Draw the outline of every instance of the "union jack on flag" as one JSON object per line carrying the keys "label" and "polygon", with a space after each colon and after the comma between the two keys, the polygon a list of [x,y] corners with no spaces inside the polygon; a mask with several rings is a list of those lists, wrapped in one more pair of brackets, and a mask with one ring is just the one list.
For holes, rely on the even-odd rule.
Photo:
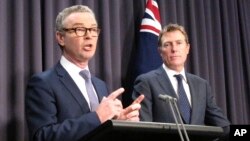
{"label": "union jack on flag", "polygon": [[148,0],[146,6],[145,12],[141,23],[140,31],[139,44],[138,49],[136,54],[135,67],[135,77],[141,74],[157,68],[162,64],[162,60],[159,54],[157,49],[158,45],[157,46],[158,38],[161,29],[160,18],[159,9],[156,0]]}
{"label": "union jack on flag", "polygon": [[149,32],[156,35],[157,36],[159,36],[159,33],[161,29],[160,17],[158,5],[156,1],[154,0],[148,0],[146,7],[145,14],[144,12],[144,17],[143,17],[140,29],[140,32]]}

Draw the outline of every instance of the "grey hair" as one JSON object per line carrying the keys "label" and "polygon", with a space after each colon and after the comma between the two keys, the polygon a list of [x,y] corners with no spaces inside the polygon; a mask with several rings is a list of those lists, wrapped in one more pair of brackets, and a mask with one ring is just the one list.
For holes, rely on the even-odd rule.
{"label": "grey hair", "polygon": [[62,31],[62,30],[64,27],[63,23],[66,17],[73,13],[78,13],[78,12],[82,13],[80,12],[84,13],[85,12],[90,13],[94,16],[95,20],[96,20],[94,12],[87,6],[83,5],[75,5],[64,9],[57,15],[55,29],[56,27],[56,31]]}

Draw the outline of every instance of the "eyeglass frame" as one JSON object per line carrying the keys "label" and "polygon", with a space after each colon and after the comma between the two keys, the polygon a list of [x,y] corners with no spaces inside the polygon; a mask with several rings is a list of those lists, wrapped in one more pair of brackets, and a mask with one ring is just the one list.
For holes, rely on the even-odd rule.
{"label": "eyeglass frame", "polygon": [[[73,31],[75,31],[73,32],[77,35],[75,36],[81,37],[86,36],[87,32],[89,31],[91,35],[94,36],[95,36],[95,35],[92,35],[92,34],[96,32],[96,35],[97,36],[99,36],[100,32],[101,29],[97,27],[85,28],[87,27],[77,27],[73,28],[62,28],[62,30],[66,32]],[[84,33],[81,35],[79,35],[79,31],[80,32]],[[81,29],[83,30],[78,30]]]}

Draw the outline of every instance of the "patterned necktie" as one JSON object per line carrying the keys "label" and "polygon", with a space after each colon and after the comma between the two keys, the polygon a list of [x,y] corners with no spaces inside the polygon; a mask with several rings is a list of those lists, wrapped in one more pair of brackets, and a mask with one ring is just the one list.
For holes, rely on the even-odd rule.
{"label": "patterned necktie", "polygon": [[94,92],[94,91],[91,79],[90,72],[87,70],[82,70],[81,72],[80,70],[80,74],[85,80],[85,84],[87,92],[89,98],[90,106],[91,111],[95,111],[97,107],[99,104],[98,98],[96,96]]}
{"label": "patterned necktie", "polygon": [[183,86],[182,81],[183,78],[181,74],[177,75],[174,75],[176,78],[178,82],[178,86],[177,90],[179,95],[178,102],[178,103],[180,110],[182,116],[185,123],[188,124],[190,123],[191,108],[189,102],[185,91]]}

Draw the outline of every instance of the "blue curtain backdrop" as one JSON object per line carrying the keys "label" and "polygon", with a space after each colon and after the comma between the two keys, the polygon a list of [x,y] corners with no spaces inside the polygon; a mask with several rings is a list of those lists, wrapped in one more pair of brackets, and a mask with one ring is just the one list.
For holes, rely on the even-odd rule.
{"label": "blue curtain backdrop", "polygon": [[[0,3],[0,141],[28,141],[27,136],[25,119],[24,114],[24,102],[25,88],[28,80],[32,74],[45,70],[53,66],[59,59],[61,52],[55,40],[54,26],[56,14],[64,8],[76,4],[85,4],[92,8],[96,14],[99,24],[102,30],[99,38],[97,51],[95,57],[91,60],[90,69],[94,74],[107,82],[110,91],[114,90],[121,86],[125,87],[126,91],[123,95],[123,102],[125,106],[131,102],[131,87],[133,84],[133,70],[139,44],[139,31],[146,4],[146,0],[1,0]],[[157,0],[160,12],[162,26],[170,23],[177,23],[182,25],[187,29],[191,44],[191,51],[186,65],[188,71],[207,79],[211,85],[217,102],[233,124],[250,124],[250,44],[250,0]]]}

